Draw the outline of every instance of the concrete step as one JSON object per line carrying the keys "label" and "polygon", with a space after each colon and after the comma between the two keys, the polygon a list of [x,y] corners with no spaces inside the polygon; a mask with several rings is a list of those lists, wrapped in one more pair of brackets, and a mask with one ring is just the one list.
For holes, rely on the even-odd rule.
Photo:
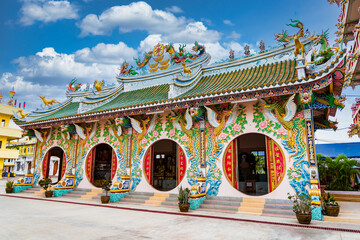
{"label": "concrete step", "polygon": [[143,195],[152,196],[155,194],[152,192],[130,192],[130,195]]}
{"label": "concrete step", "polygon": [[138,204],[144,204],[146,200],[144,199],[127,198],[126,198],[121,198],[119,202],[122,203],[126,203],[133,204],[131,203]]}
{"label": "concrete step", "polygon": [[350,196],[346,197],[339,197],[335,196],[335,200],[338,201],[354,202],[360,202],[360,198],[358,197],[351,196],[350,198]]}
{"label": "concrete step", "polygon": [[69,192],[68,191],[67,195],[86,195],[87,192],[74,190]]}
{"label": "concrete step", "polygon": [[231,211],[236,212],[238,211],[238,207],[236,206],[223,205],[215,204],[206,204],[204,203],[200,205],[201,210],[202,209],[205,209],[210,210],[210,211],[215,209],[218,210]]}
{"label": "concrete step", "polygon": [[93,189],[83,188],[76,188],[73,190],[80,192],[91,192],[92,190]]}
{"label": "concrete step", "polygon": [[285,215],[291,215],[295,216],[295,214],[292,209],[288,209],[272,208],[264,208],[262,211],[263,214],[268,214]]}
{"label": "concrete step", "polygon": [[176,201],[165,201],[164,203],[163,201],[161,205],[165,206],[169,206],[173,207],[174,206],[178,206],[178,202]]}
{"label": "concrete step", "polygon": [[142,199],[147,200],[151,197],[148,195],[134,195],[130,193],[130,194],[124,196],[124,198],[129,199]]}
{"label": "concrete step", "polygon": [[360,224],[360,218],[352,217],[342,217],[340,214],[338,217],[324,216],[324,221],[338,222],[351,223],[356,224]]}
{"label": "concrete step", "polygon": [[278,204],[274,203],[276,204],[265,203],[264,208],[266,209],[268,208],[273,209],[271,208],[280,209],[284,209],[291,210],[293,209],[293,205],[291,204]]}
{"label": "concrete step", "polygon": [[206,200],[218,200],[231,201],[235,201],[240,202],[244,199],[241,197],[224,197],[206,195]]}
{"label": "concrete step", "polygon": [[263,213],[263,214],[260,215],[263,216],[268,216],[272,217],[287,218],[292,218],[296,217],[295,213],[294,215],[290,215],[276,214],[267,213]]}
{"label": "concrete step", "polygon": [[165,201],[170,202],[178,202],[178,198],[176,197],[171,197],[171,196],[165,199],[167,200]]}
{"label": "concrete step", "polygon": [[208,199],[206,197],[206,200],[204,200],[203,204],[207,204],[220,205],[224,205],[235,206],[239,207],[241,203],[241,201],[236,201],[224,200]]}

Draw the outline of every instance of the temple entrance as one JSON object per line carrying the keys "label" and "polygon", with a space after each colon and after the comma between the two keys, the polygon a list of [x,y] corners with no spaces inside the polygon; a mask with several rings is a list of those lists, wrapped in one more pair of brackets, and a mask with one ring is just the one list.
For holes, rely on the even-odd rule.
{"label": "temple entrance", "polygon": [[102,188],[105,180],[111,181],[115,174],[117,165],[117,158],[115,152],[111,146],[107,144],[103,143],[92,148],[89,153],[86,162],[86,174],[88,178],[89,182],[90,182],[96,187]]}
{"label": "temple entrance", "polygon": [[61,180],[65,173],[66,167],[66,156],[62,148],[58,147],[52,147],[46,154],[43,161],[43,170],[42,168],[44,178],[51,178],[53,184],[56,183]]}
{"label": "temple entrance", "polygon": [[185,155],[180,146],[175,142],[171,140],[166,139],[155,142],[152,146],[150,146],[145,155],[144,162],[144,168],[145,176],[149,184],[153,186],[156,189],[162,191],[169,191],[177,187],[183,178],[185,174],[186,166],[186,160]]}
{"label": "temple entrance", "polygon": [[240,136],[232,141],[229,145],[224,156],[224,168],[226,177],[233,187],[244,193],[251,195],[262,195],[267,194],[276,189],[283,179],[285,172],[285,160],[283,152],[276,142],[270,138],[262,134],[254,133],[248,133]]}

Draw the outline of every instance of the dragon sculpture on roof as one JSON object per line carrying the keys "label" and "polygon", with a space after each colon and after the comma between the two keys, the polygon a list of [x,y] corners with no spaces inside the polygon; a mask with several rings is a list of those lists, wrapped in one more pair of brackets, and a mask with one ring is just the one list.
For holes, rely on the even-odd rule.
{"label": "dragon sculpture on roof", "polygon": [[299,31],[295,34],[290,36],[286,30],[283,30],[283,32],[279,34],[275,34],[275,40],[276,40],[281,43],[286,44],[293,40],[296,35],[299,38],[304,36],[304,32],[303,23],[298,20],[291,20],[290,18],[291,23],[286,25],[289,26],[294,27],[299,29]]}
{"label": "dragon sculpture on roof", "polygon": [[321,46],[319,52],[316,52],[316,50],[314,50],[311,56],[311,60],[313,64],[318,65],[320,65],[328,61],[335,53],[333,52],[334,50],[338,53],[339,49],[335,47],[331,47],[329,46],[328,37],[328,30],[327,30],[321,34],[317,35],[313,37],[314,42],[314,46],[315,46],[320,44]]}

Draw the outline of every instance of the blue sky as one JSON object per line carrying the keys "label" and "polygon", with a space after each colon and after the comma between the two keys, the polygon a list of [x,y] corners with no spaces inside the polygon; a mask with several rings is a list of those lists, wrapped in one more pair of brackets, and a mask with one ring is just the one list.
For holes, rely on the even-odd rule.
{"label": "blue sky", "polygon": [[[325,0],[304,0],[300,1],[290,0],[271,1],[263,0],[242,1],[186,0],[162,0],[141,2],[121,0],[62,0],[58,1],[38,0],[15,0],[11,1],[0,1],[0,90],[6,99],[10,88],[14,85],[18,101],[26,101],[28,111],[39,107],[41,103],[38,96],[43,95],[63,100],[65,99],[66,84],[75,76],[81,83],[91,83],[96,79],[104,79],[108,83],[114,83],[117,69],[123,60],[131,60],[147,51],[158,42],[186,43],[190,46],[196,40],[205,45],[214,62],[227,57],[230,49],[234,49],[236,57],[243,55],[243,45],[248,44],[254,52],[258,50],[257,43],[261,40],[265,41],[266,46],[277,46],[273,35],[285,29],[296,31],[286,26],[290,19],[297,19],[303,21],[305,29],[318,33],[330,28],[330,39],[334,39],[335,26],[340,11],[336,4],[331,5]],[[343,121],[346,126],[350,125],[349,118]],[[355,94],[349,88],[348,94]],[[354,100],[350,99],[348,107]]]}

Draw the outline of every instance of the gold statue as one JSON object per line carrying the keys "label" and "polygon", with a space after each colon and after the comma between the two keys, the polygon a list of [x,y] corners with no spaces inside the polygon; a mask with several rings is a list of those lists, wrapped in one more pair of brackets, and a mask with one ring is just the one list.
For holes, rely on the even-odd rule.
{"label": "gold statue", "polygon": [[103,81],[99,81],[95,80],[94,83],[94,88],[98,91],[99,95],[100,95],[103,88],[104,83],[104,79]]}
{"label": "gold statue", "polygon": [[191,73],[192,73],[190,68],[186,67],[186,63],[184,62],[182,62],[183,68],[183,73],[185,74],[186,72],[187,76],[191,75]]}
{"label": "gold statue", "polygon": [[22,119],[26,117],[26,116],[30,114],[31,113],[25,113],[24,114],[23,109],[19,109],[18,112],[20,116],[20,119]]}
{"label": "gold statue", "polygon": [[45,96],[40,96],[40,97],[42,100],[45,106],[52,106],[54,102],[55,103],[61,103],[57,101],[53,98],[49,99],[45,99]]}

